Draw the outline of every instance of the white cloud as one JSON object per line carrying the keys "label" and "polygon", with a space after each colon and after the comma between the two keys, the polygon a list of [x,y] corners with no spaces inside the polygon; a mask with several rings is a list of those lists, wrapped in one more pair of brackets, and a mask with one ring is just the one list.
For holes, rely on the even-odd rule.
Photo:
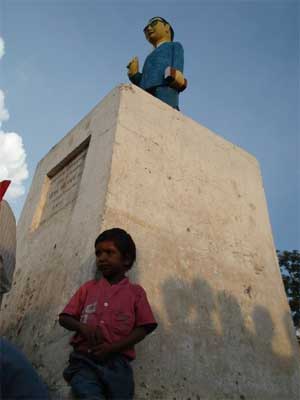
{"label": "white cloud", "polygon": [[5,46],[4,41],[2,37],[0,37],[0,59],[4,56],[5,50]]}
{"label": "white cloud", "polygon": [[[9,115],[8,111],[5,107],[5,97],[4,93],[0,88],[0,181],[7,179],[11,180],[12,182],[8,189],[6,196],[7,199],[13,199],[22,196],[25,191],[23,181],[28,178],[28,173],[26,161],[26,154],[21,136],[14,132],[4,132],[1,128],[3,122],[9,119]],[[3,39],[0,36],[0,59],[3,57],[5,48]]]}
{"label": "white cloud", "polygon": [[12,182],[7,192],[6,198],[16,198],[23,195],[25,191],[23,181],[28,178],[28,173],[26,161],[26,154],[23,145],[22,138],[16,133],[12,132],[6,133],[0,130],[0,180],[8,179],[12,181]]}
{"label": "white cloud", "polygon": [[4,93],[0,88],[0,129],[2,125],[2,122],[9,119],[9,115],[8,111],[5,107],[4,101],[5,95],[4,97]]}

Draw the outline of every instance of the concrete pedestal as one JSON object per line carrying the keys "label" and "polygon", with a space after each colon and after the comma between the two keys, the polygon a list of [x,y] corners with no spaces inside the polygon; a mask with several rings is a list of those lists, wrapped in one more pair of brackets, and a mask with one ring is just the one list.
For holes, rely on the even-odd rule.
{"label": "concrete pedestal", "polygon": [[295,400],[299,398],[300,366],[299,354],[274,248],[262,181],[258,164],[254,157],[134,86],[122,85],[114,90],[98,105],[42,159],[37,168],[18,228],[17,268],[14,289],[7,298],[0,329],[15,342],[19,343],[51,387],[56,390],[56,399],[67,390],[60,376],[70,349],[67,342],[70,334],[57,325],[57,315],[78,286],[92,277],[94,269],[93,241],[103,229],[116,226],[123,227],[131,233],[137,245],[138,253],[137,263],[130,273],[130,278],[144,285],[160,327],[137,347],[138,358],[134,363],[136,382],[136,399],[255,400]]}

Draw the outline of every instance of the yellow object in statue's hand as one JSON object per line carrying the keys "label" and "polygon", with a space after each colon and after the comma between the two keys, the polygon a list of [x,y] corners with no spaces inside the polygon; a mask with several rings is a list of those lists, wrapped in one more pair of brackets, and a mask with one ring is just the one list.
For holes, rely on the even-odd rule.
{"label": "yellow object in statue's hand", "polygon": [[139,62],[138,57],[134,57],[128,64],[127,66],[128,70],[128,76],[132,76],[139,72]]}

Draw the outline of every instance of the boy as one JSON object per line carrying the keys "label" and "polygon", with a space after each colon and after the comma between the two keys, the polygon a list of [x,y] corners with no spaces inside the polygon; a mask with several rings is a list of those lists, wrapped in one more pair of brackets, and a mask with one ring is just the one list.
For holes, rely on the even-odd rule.
{"label": "boy", "polygon": [[146,335],[155,329],[157,325],[153,315],[144,290],[141,286],[130,283],[125,274],[132,266],[136,257],[136,247],[130,235],[120,228],[114,228],[100,233],[95,242],[96,267],[102,274],[102,278],[89,281],[80,287],[59,316],[59,322],[65,328],[76,332],[71,341],[74,351],[70,354],[69,365],[64,372],[64,377],[70,384],[75,395],[80,399],[132,399],[134,391],[133,375],[130,363],[135,357],[134,345],[144,339]]}

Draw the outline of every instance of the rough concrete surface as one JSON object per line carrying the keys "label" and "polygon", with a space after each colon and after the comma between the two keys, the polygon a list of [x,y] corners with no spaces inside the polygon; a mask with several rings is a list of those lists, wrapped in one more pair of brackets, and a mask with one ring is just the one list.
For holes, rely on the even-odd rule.
{"label": "rough concrete surface", "polygon": [[115,226],[123,227],[131,233],[137,244],[138,259],[129,276],[145,287],[160,327],[137,347],[138,358],[134,363],[136,382],[136,399],[209,400],[239,399],[250,400],[295,400],[299,398],[300,382],[300,358],[277,261],[259,166],[255,158],[204,127],[132,85],[122,85],[115,89],[51,150],[39,163],[18,227],[17,269],[14,289],[5,299],[4,312],[1,316],[1,332],[22,347],[54,392],[55,399],[68,397],[69,390],[61,379],[61,372],[67,361],[69,333],[57,325],[57,316],[71,295],[80,284],[92,277],[94,269],[93,243],[96,236],[103,229]]}
{"label": "rough concrete surface", "polygon": [[3,200],[0,203],[0,310],[3,295],[9,291],[11,287],[16,260],[16,222],[15,217],[7,201]]}

